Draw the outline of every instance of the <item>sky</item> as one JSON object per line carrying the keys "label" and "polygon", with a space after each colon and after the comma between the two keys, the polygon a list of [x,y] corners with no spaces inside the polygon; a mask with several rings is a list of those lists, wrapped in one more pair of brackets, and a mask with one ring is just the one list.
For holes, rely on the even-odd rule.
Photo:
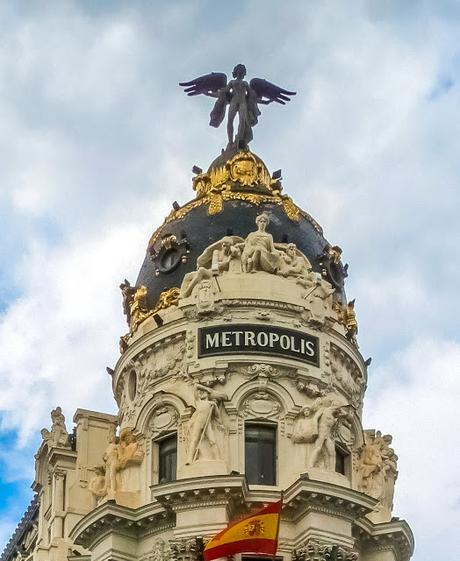
{"label": "sky", "polygon": [[459,280],[460,130],[460,3],[453,1],[272,1],[83,1],[0,2],[0,453],[0,549],[8,539],[32,496],[33,465],[41,428],[49,425],[49,410],[61,404],[70,430],[76,407],[115,412],[106,365],[113,366],[118,356],[118,337],[126,331],[118,286],[125,277],[134,282],[144,257],[148,238],[169,212],[173,200],[184,203],[193,197],[190,171],[194,163],[205,169],[225,145],[225,130],[208,127],[209,97],[186,98],[177,83],[213,71],[230,73],[234,65],[243,61],[250,77],[262,77],[299,93],[287,107],[264,106],[251,146],[272,171],[282,167],[284,191],[320,222],[329,241],[342,247],[344,260],[350,264],[346,288],[349,299],[356,298],[361,353],[372,358],[363,424],[392,434],[399,463],[394,515],[407,519],[416,537],[415,561],[455,561],[460,523],[460,463],[458,405],[460,394]]}

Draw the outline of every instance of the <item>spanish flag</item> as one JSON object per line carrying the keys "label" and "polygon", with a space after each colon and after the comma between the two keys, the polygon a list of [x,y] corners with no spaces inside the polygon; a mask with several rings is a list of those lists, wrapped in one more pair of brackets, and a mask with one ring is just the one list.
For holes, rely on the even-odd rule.
{"label": "spanish flag", "polygon": [[211,561],[217,558],[224,557],[237,553],[260,553],[274,556],[277,550],[281,508],[282,508],[282,499],[246,517],[231,524],[211,539],[207,544],[204,549],[203,555],[204,561]]}

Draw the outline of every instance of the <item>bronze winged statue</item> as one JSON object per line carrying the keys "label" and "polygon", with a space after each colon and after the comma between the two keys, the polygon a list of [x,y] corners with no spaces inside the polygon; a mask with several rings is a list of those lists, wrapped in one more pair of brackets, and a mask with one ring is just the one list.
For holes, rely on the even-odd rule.
{"label": "bronze winged statue", "polygon": [[[289,91],[269,82],[265,79],[253,78],[249,83],[244,80],[246,73],[246,67],[242,64],[237,64],[233,70],[233,79],[228,82],[226,74],[213,72],[195,79],[188,82],[181,82],[179,85],[185,88],[185,92],[189,96],[194,96],[202,94],[211,97],[217,98],[210,115],[210,126],[219,127],[225,116],[226,108],[229,104],[227,129],[229,146],[234,146],[239,149],[248,149],[248,144],[253,138],[252,128],[257,124],[260,113],[258,104],[268,105],[273,102],[285,105],[296,92]],[[239,118],[238,130],[234,139],[234,121],[237,114]]]}

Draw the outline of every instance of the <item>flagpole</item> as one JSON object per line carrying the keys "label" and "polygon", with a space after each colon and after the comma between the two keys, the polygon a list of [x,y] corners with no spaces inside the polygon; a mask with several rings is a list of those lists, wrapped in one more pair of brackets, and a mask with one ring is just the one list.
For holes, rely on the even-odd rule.
{"label": "flagpole", "polygon": [[272,557],[272,561],[276,561],[276,555],[278,547],[279,532],[281,517],[281,513],[283,505],[284,494],[284,490],[281,490],[280,503],[280,508],[277,525],[276,534],[276,549]]}

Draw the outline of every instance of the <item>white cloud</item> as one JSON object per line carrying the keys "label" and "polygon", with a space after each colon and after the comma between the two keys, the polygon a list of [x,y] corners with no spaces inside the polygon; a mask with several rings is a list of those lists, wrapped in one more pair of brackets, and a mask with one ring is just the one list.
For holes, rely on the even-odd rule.
{"label": "white cloud", "polygon": [[[374,356],[366,411],[370,424],[396,433],[395,446],[401,458],[398,507],[423,535],[431,533],[420,510],[455,513],[447,498],[436,496],[452,484],[454,501],[459,482],[450,465],[441,465],[449,446],[439,418],[452,418],[452,395],[458,391],[454,376],[436,379],[438,365],[451,374],[458,347],[444,341],[454,337],[459,315],[457,289],[460,267],[457,252],[460,168],[457,164],[460,140],[458,19],[448,2],[400,3],[292,2],[288,11],[283,3],[266,1],[262,10],[259,2],[240,2],[218,12],[204,3],[140,4],[101,7],[93,3],[52,3],[39,9],[2,5],[3,24],[0,51],[0,215],[3,225],[1,260],[11,269],[0,276],[19,296],[0,317],[0,405],[3,428],[20,429],[21,446],[29,446],[36,431],[49,422],[48,411],[60,402],[69,422],[75,407],[113,408],[109,379],[103,368],[117,357],[117,338],[124,329],[118,284],[125,276],[134,280],[143,259],[147,238],[168,212],[173,199],[183,202],[192,197],[189,169],[195,163],[205,168],[225,142],[225,131],[207,128],[210,99],[186,98],[175,83],[213,70],[229,72],[236,62],[245,62],[250,73],[298,90],[298,96],[286,107],[264,107],[252,147],[273,170],[282,167],[286,190],[323,225],[327,238],[342,246],[351,271],[346,285],[350,297],[356,297],[362,352]],[[416,362],[422,337],[432,337],[432,351],[422,363]],[[426,479],[422,480],[416,454],[423,455]],[[447,545],[431,556],[448,560]],[[426,487],[421,506],[414,483]],[[413,561],[422,561],[425,554],[420,548]],[[405,403],[416,404],[405,417]],[[402,353],[388,360],[392,348]],[[446,488],[439,488],[442,471]],[[430,390],[438,397],[429,402]]]}
{"label": "white cloud", "polygon": [[458,418],[458,402],[460,394],[460,341],[438,341],[431,339],[417,339],[403,351],[391,356],[387,362],[370,373],[370,385],[379,378],[379,391],[373,391],[365,403],[365,427],[379,429],[394,435],[393,445],[399,457],[399,475],[396,488],[395,516],[405,516],[413,528],[418,545],[416,561],[431,561],[441,542],[446,551],[455,551],[456,543],[452,530],[460,526],[460,474],[458,468],[460,458],[457,444],[460,425]]}
{"label": "white cloud", "polygon": [[115,226],[97,236],[85,237],[71,236],[65,245],[51,248],[39,243],[32,244],[21,265],[20,275],[23,280],[23,296],[13,303],[1,319],[0,328],[0,382],[2,386],[0,397],[0,409],[6,412],[2,428],[20,428],[21,442],[25,444],[41,423],[49,424],[48,413],[51,404],[62,404],[71,425],[71,415],[78,406],[114,409],[109,379],[105,371],[105,365],[113,365],[117,357],[117,339],[126,329],[123,320],[118,284],[126,276],[134,277],[144,256],[145,244],[151,229],[133,221]]}

